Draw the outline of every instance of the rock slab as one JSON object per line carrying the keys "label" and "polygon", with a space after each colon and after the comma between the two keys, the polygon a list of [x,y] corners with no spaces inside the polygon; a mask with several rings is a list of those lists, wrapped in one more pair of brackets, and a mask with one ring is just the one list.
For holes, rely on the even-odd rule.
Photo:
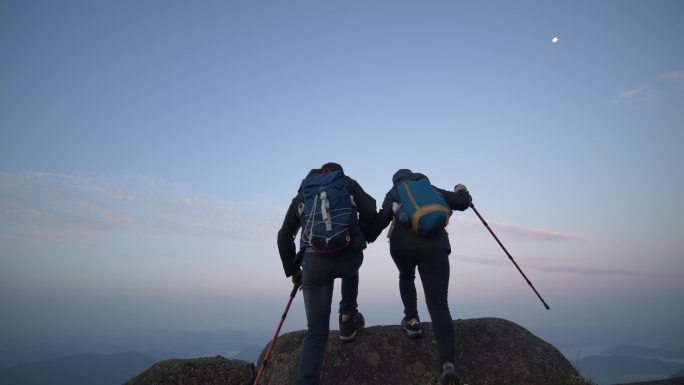
{"label": "rock slab", "polygon": [[[568,360],[554,347],[513,322],[497,318],[480,318],[454,321],[456,341],[456,369],[466,384],[473,385],[542,385],[584,383]],[[436,344],[431,323],[422,323],[425,336],[418,338],[408,338],[398,326],[375,326],[364,329],[353,342],[340,341],[338,332],[332,331],[327,345],[321,377],[321,385],[366,385],[385,384],[408,385],[434,385],[442,367],[437,357]],[[271,385],[291,385],[296,383],[300,347],[305,336],[305,331],[287,333],[280,337],[269,360],[268,368],[261,383]]]}

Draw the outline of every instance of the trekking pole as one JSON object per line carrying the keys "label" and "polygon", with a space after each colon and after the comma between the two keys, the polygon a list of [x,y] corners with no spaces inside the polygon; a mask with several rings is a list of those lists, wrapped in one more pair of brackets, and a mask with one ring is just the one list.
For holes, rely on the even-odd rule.
{"label": "trekking pole", "polygon": [[269,358],[274,347],[278,336],[293,300],[295,296],[297,291],[301,285],[301,279],[299,282],[295,283],[291,293],[287,304],[282,315],[274,335],[270,343],[267,351],[264,357],[253,385],[258,385],[261,377],[265,371]]}
{"label": "trekking pole", "polygon": [[546,309],[549,310],[550,308],[548,304],[544,300],[521,269],[507,250],[483,218],[471,202],[470,207],[476,214],[498,243],[518,270],[522,275],[532,289],[541,301]]}

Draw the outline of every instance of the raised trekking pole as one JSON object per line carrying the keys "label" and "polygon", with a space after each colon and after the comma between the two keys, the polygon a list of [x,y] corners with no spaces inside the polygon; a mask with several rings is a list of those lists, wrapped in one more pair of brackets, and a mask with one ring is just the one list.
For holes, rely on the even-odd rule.
{"label": "raised trekking pole", "polygon": [[518,270],[522,275],[532,289],[541,301],[546,309],[549,310],[550,308],[548,304],[544,300],[518,265],[513,258],[483,218],[471,202],[470,207],[472,209],[492,235]]}
{"label": "raised trekking pole", "polygon": [[295,283],[291,293],[287,304],[282,315],[274,335],[265,354],[257,375],[253,384],[254,385],[258,385],[261,377],[265,371],[269,358],[274,347],[278,336],[293,300],[295,296],[297,291],[301,285],[301,279],[299,282]]}

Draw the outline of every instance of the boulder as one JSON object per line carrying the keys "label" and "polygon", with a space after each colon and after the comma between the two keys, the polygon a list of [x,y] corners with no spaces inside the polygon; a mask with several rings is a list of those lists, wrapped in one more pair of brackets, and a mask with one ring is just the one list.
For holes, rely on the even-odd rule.
{"label": "boulder", "polygon": [[149,369],[128,381],[123,385],[252,385],[255,377],[255,369],[254,364],[238,360],[231,360],[220,356],[213,357],[190,359],[175,359],[163,361],[155,364]]}
{"label": "boulder", "polygon": [[[456,369],[466,384],[473,385],[521,385],[584,384],[577,372],[566,358],[554,347],[513,322],[497,318],[454,320],[456,343]],[[373,326],[362,330],[354,341],[346,342],[339,340],[339,332],[332,330],[326,349],[320,385],[372,385],[376,384],[419,385],[435,384],[442,366],[437,357],[436,345],[431,323],[421,323],[425,334],[419,338],[408,338],[398,326]],[[306,333],[299,331],[281,335],[268,362],[268,368],[261,383],[271,385],[293,385],[296,381],[300,348]]]}

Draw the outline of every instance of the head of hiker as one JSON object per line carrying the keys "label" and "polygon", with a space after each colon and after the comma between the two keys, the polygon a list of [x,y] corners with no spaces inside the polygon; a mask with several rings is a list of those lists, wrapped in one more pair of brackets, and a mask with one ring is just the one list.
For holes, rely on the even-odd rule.
{"label": "head of hiker", "polygon": [[409,169],[400,169],[393,175],[392,180],[393,184],[395,184],[401,180],[412,174],[412,171]]}
{"label": "head of hiker", "polygon": [[343,171],[343,169],[341,165],[337,163],[332,162],[328,162],[321,166],[321,170],[324,172]]}

